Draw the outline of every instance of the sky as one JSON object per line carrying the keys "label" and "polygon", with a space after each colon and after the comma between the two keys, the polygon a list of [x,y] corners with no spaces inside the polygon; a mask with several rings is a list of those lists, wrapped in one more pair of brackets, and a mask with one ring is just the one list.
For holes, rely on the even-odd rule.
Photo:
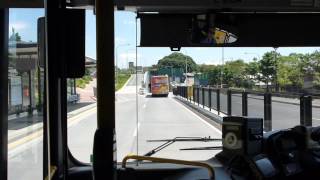
{"label": "sky", "polygon": [[[116,11],[115,14],[115,59],[117,65],[122,68],[127,68],[129,60],[135,62],[136,54],[136,14],[132,12]],[[30,41],[37,42],[37,18],[44,16],[44,9],[10,9],[9,20],[9,32],[11,33],[13,27],[19,33],[23,41]],[[181,52],[192,57],[197,64],[222,64],[222,48],[213,47],[209,48],[203,47],[198,47],[196,48],[182,48]],[[274,49],[270,47],[264,48],[224,48],[224,62],[238,59],[242,59],[247,62],[251,61],[254,58],[262,57],[264,53]],[[172,53],[169,48],[146,48],[138,47],[137,49],[138,65],[147,66],[154,64],[156,64],[159,59]],[[96,59],[96,41],[95,16],[92,10],[86,10],[86,56]],[[291,53],[311,53],[319,49],[320,51],[320,47],[305,47],[289,48],[281,47],[276,50],[282,55],[288,55]],[[138,41],[139,39],[139,20],[138,23]]]}

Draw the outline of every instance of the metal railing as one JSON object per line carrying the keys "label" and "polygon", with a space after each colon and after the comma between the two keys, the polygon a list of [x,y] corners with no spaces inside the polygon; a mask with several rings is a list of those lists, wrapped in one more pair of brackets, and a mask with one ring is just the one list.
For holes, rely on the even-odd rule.
{"label": "metal railing", "polygon": [[[220,116],[222,112],[226,116],[259,116],[264,118],[264,131],[271,131],[273,122],[272,105],[274,103],[280,103],[282,102],[272,101],[272,97],[287,97],[289,94],[269,93],[263,93],[255,91],[251,91],[226,89],[220,89],[208,87],[201,87],[195,86],[191,87],[183,86],[178,86],[175,92],[174,90],[174,95],[182,97],[186,100],[191,102],[202,108],[207,108],[210,110],[208,111],[215,110]],[[299,101],[294,106],[300,109],[300,117],[296,117],[300,119],[300,125],[312,126],[312,95],[294,94],[289,95],[295,98],[299,98]],[[257,104],[261,103],[264,109],[252,111],[250,110],[258,107],[249,107],[249,101],[253,101]],[[281,103],[287,103],[286,101]]]}

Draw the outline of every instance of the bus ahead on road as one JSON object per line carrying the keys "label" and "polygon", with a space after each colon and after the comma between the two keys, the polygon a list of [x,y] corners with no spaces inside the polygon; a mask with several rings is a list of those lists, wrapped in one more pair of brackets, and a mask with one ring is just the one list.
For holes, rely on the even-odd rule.
{"label": "bus ahead on road", "polygon": [[152,96],[165,96],[167,97],[169,93],[169,79],[167,75],[163,75],[159,76],[152,76],[151,79],[151,90]]}

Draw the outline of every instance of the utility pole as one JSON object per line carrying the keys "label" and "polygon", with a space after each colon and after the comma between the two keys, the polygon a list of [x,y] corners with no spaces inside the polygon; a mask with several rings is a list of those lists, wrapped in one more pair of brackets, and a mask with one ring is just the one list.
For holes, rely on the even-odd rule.
{"label": "utility pole", "polygon": [[278,65],[277,60],[276,58],[278,57],[276,57],[277,51],[277,47],[274,47],[274,57],[275,67],[274,65],[275,71],[275,89],[277,93],[279,91],[278,78],[278,69],[277,68],[278,66],[277,63]]}
{"label": "utility pole", "polygon": [[224,47],[222,47],[222,59],[221,68],[220,81],[221,88],[223,88],[223,72],[224,58]]}
{"label": "utility pole", "polygon": [[187,82],[187,71],[188,73],[187,68],[187,56],[185,59],[185,73],[186,71],[185,75],[185,79],[186,77],[185,81],[186,87],[188,83]]}
{"label": "utility pole", "polygon": [[115,80],[117,80],[115,82],[117,85],[118,81],[118,48],[121,47],[128,46],[131,44],[126,43],[128,44],[121,44],[117,46],[116,45],[115,52],[116,50],[115,54],[116,52],[115,68],[115,76],[116,76]]}

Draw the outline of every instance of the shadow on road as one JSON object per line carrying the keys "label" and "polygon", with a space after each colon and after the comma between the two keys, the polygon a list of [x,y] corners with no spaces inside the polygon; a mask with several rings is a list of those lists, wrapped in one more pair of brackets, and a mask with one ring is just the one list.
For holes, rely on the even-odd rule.
{"label": "shadow on road", "polygon": [[84,103],[69,104],[68,103],[67,112],[70,112],[83,107],[94,103],[95,102],[82,102]]}
{"label": "shadow on road", "polygon": [[157,95],[153,95],[155,96],[149,95],[144,96],[147,98],[166,98],[169,96]]}
{"label": "shadow on road", "polygon": [[34,115],[30,117],[26,116],[27,117],[21,117],[13,119],[8,121],[8,130],[17,130],[33,125],[37,123],[39,123],[43,121],[43,116]]}
{"label": "shadow on road", "polygon": [[[8,121],[8,130],[18,130],[23,128],[28,127],[35,124],[43,122],[43,118],[45,118],[41,115],[38,115],[37,114],[30,116],[18,117]],[[86,102],[84,103],[68,104],[67,111],[70,112],[83,107],[91,104],[95,102]]]}

